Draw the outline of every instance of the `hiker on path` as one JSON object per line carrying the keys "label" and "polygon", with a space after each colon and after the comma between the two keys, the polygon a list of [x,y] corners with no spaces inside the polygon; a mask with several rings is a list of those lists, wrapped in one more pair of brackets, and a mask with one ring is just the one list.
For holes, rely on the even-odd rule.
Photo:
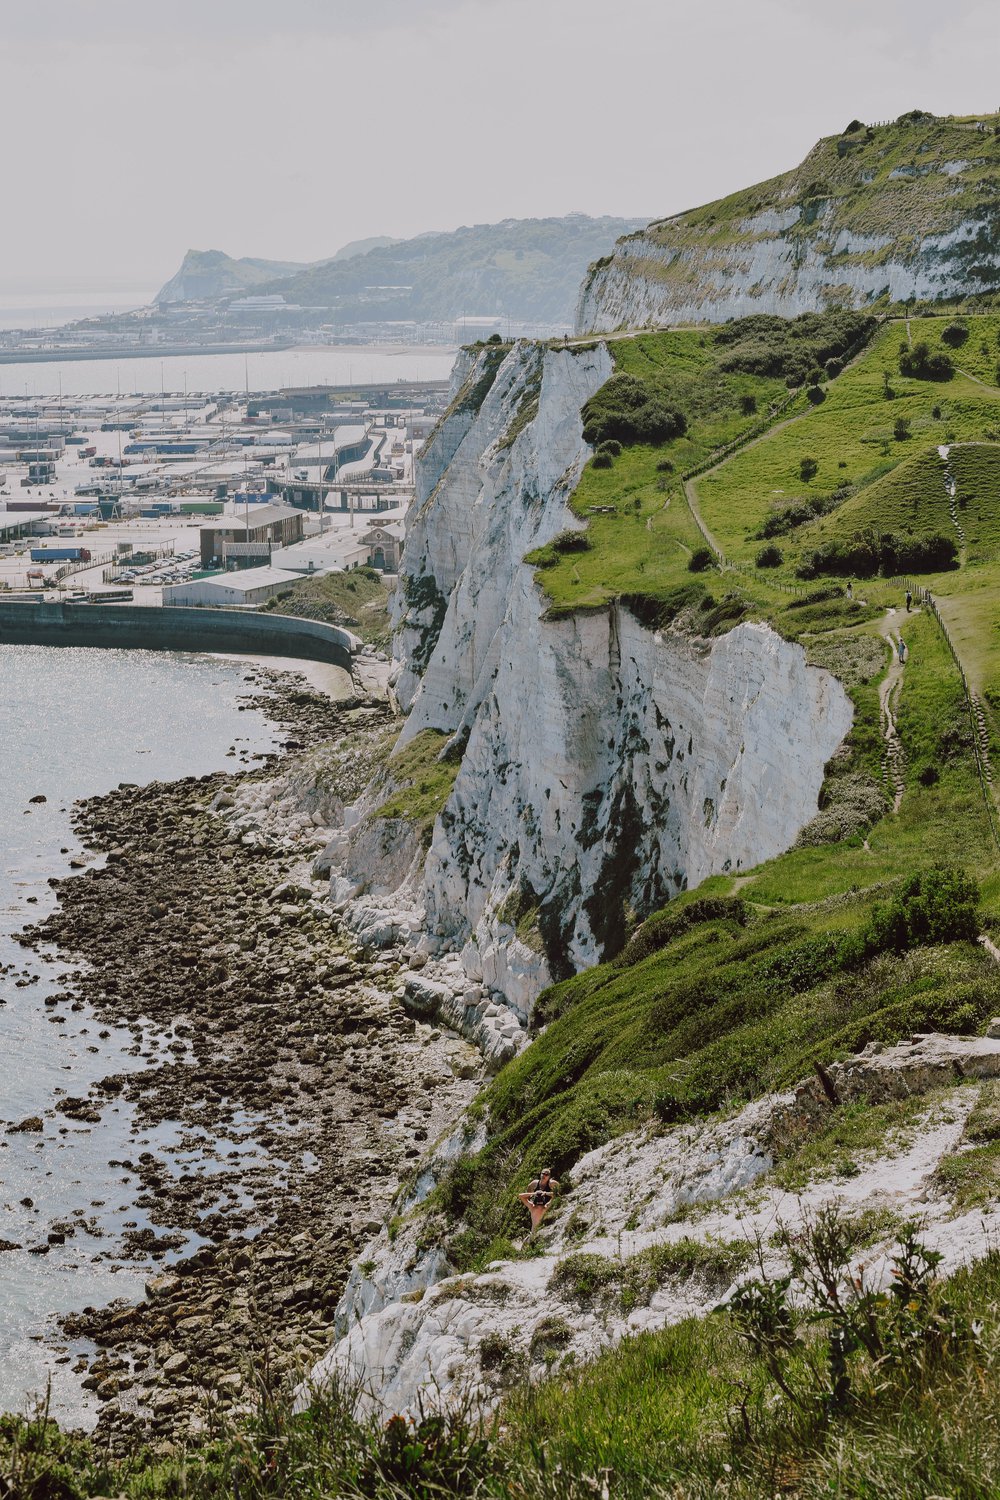
{"label": "hiker on path", "polygon": [[846,595],[849,600],[853,600],[853,589],[852,582],[848,581],[846,588]]}
{"label": "hiker on path", "polygon": [[900,635],[898,643],[898,658],[901,665],[905,663],[908,654],[906,645],[901,635]]}
{"label": "hiker on path", "polygon": [[911,611],[912,599],[912,595],[911,591],[907,590],[905,595],[906,609],[908,613]]}
{"label": "hiker on path", "polygon": [[541,1170],[536,1179],[532,1180],[527,1191],[519,1194],[519,1199],[528,1209],[531,1221],[532,1234],[536,1231],[559,1189],[559,1182],[552,1177],[550,1169],[546,1167]]}

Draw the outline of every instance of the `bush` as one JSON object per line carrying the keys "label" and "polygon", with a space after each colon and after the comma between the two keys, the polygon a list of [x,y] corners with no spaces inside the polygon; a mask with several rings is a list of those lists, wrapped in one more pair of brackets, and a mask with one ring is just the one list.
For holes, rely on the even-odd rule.
{"label": "bush", "polygon": [[969,336],[968,326],[962,321],[955,320],[946,325],[941,334],[942,342],[953,348],[959,348],[966,342]]}
{"label": "bush", "polygon": [[662,474],[674,473],[675,465],[670,459],[662,459],[657,461],[656,466],[656,472]]}
{"label": "bush", "polygon": [[716,561],[714,553],[706,546],[700,546],[694,550],[687,564],[689,571],[695,573],[702,572],[714,566]]}
{"label": "bush", "polygon": [[562,555],[583,552],[591,549],[593,545],[588,533],[582,530],[578,531],[570,530],[561,533],[549,544],[554,551]]}
{"label": "bush", "polygon": [[783,555],[781,549],[773,543],[769,543],[759,550],[755,559],[756,567],[761,568],[774,568],[780,566],[783,561]]}
{"label": "bush", "polygon": [[902,953],[913,947],[960,941],[977,942],[979,929],[978,905],[979,891],[977,883],[962,870],[942,867],[909,877],[891,902],[875,904],[868,926],[860,933],[850,934],[841,941],[839,955],[841,965],[846,968],[856,966],[883,952]]}
{"label": "bush", "polygon": [[743,394],[740,399],[740,408],[741,414],[747,416],[755,414],[757,410],[757,398],[752,394]]}
{"label": "bush", "polygon": [[902,572],[931,572],[949,569],[957,565],[958,555],[957,544],[951,536],[939,533],[929,533],[903,537],[868,530],[856,533],[848,540],[831,540],[804,555],[796,571],[797,577],[811,579],[822,575],[872,577],[880,572],[885,576],[893,576]]}
{"label": "bush", "polygon": [[826,377],[832,380],[842,372],[843,368],[843,361],[838,358],[832,358],[826,361],[825,368]]}
{"label": "bush", "polygon": [[605,453],[609,455],[613,458],[619,456],[622,451],[622,445],[617,439],[608,439],[601,442],[597,451],[600,453]]}
{"label": "bush", "polygon": [[613,461],[612,456],[608,453],[599,449],[595,454],[592,460],[592,467],[595,469],[609,469],[613,467]]}
{"label": "bush", "polygon": [[898,441],[904,441],[909,439],[911,435],[911,422],[909,418],[902,416],[898,416],[894,423],[893,430],[893,437]]}
{"label": "bush", "polygon": [[644,443],[656,446],[685,433],[687,425],[686,417],[678,408],[669,406],[656,390],[637,377],[626,373],[619,373],[612,376],[585,405],[582,412],[584,440],[596,447],[612,439],[623,445]]}
{"label": "bush", "polygon": [[899,370],[902,375],[925,380],[942,381],[950,380],[954,374],[954,364],[948,355],[942,352],[931,352],[929,345],[924,341],[919,341],[910,348],[907,344],[901,347],[899,357]]}
{"label": "bush", "polygon": [[804,482],[809,482],[818,472],[818,463],[816,459],[811,457],[805,457],[800,461],[799,470],[800,479]]}
{"label": "bush", "polygon": [[806,392],[807,398],[811,404],[816,405],[822,404],[826,397],[826,393],[820,385],[813,384],[808,387]]}

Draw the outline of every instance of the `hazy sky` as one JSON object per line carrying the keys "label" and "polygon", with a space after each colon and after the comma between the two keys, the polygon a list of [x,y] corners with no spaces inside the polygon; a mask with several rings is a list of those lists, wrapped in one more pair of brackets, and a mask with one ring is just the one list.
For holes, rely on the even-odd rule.
{"label": "hazy sky", "polygon": [[570,212],[662,215],[712,198],[795,165],[819,136],[840,130],[853,116],[876,121],[917,106],[940,113],[981,111],[999,106],[1000,5],[969,0],[633,0],[0,0],[0,119],[3,196],[0,286],[31,288],[60,279],[94,286],[154,288],[175,270],[187,246],[302,260],[321,258],[349,239],[383,232],[398,236],[507,217]]}

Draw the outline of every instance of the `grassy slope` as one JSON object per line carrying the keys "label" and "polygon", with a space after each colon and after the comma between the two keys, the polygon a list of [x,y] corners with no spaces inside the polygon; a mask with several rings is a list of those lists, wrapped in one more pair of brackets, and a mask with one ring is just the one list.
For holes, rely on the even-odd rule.
{"label": "grassy slope", "polygon": [[[981,882],[985,914],[1000,914],[1000,881],[960,676],[938,626],[926,610],[903,618],[910,655],[894,708],[905,761],[905,793],[898,813],[856,821],[844,838],[806,843],[756,869],[707,881],[696,895],[741,896],[751,915],[746,929],[725,920],[705,923],[636,965],[605,964],[543,995],[539,1013],[552,1022],[527,1052],[506,1068],[480,1101],[494,1133],[480,1159],[465,1163],[443,1194],[442,1207],[467,1225],[451,1252],[465,1266],[490,1257],[515,1229],[509,1190],[518,1173],[544,1156],[565,1172],[581,1152],[647,1114],[665,1089],[711,1110],[786,1083],[873,1035],[887,1040],[919,1025],[982,1024],[996,999],[994,968],[980,953],[960,948],[877,963],[862,977],[812,976],[795,961],[791,987],[772,980],[772,965],[790,963],[802,943],[834,930],[861,926],[894,881],[932,864],[963,865]],[[711,339],[694,330],[614,342],[615,363],[691,400],[689,434],[660,448],[626,448],[609,469],[587,468],[572,504],[588,522],[589,550],[560,555],[537,575],[553,613],[636,594],[655,605],[695,586],[741,593],[749,616],[765,619],[842,677],[856,705],[846,770],[875,789],[883,751],[877,682],[890,658],[880,632],[887,603],[900,603],[898,588],[881,579],[864,584],[867,603],[846,600],[840,585],[808,595],[778,592],[768,574],[691,575],[685,561],[698,537],[678,475],[747,423],[736,404],[755,378],[717,375]],[[868,507],[864,522],[901,527],[917,504],[919,527],[948,520],[941,460],[900,441],[884,456],[879,432],[885,408],[908,410],[912,423],[937,423],[931,408],[942,402],[941,439],[979,438],[1000,397],[958,377],[946,387],[892,376],[901,393],[886,403],[882,371],[895,368],[904,325],[892,323],[857,362],[830,384],[827,401],[784,423],[699,481],[702,511],[728,553],[749,556],[761,544],[750,540],[806,452],[818,455],[821,473],[857,481],[896,466],[804,532],[859,525],[850,508]],[[990,448],[957,449],[956,475],[981,489],[984,516],[1000,487]],[[793,584],[792,561],[807,545],[797,536],[779,539],[793,555],[777,576]],[[968,561],[948,579],[959,597],[978,564]],[[674,463],[665,494],[655,486],[664,455]],[[826,795],[834,808],[844,784],[830,773]],[[758,380],[761,407],[781,389]],[[688,618],[695,626],[715,616],[695,608]],[[589,515],[594,504],[614,505],[612,515]],[[981,338],[996,339],[988,318]]]}
{"label": "grassy slope", "polygon": [[[704,293],[704,267],[726,269],[755,238],[772,238],[774,215],[787,216],[784,237],[829,257],[833,266],[877,266],[889,259],[907,259],[923,237],[947,231],[969,219],[991,222],[995,211],[995,183],[1000,163],[1000,139],[994,134],[998,116],[982,116],[986,131],[977,131],[978,118],[908,120],[820,140],[800,165],[777,177],[655,224],[622,242],[618,255],[628,254],[628,270],[670,287],[679,301]],[[990,234],[965,241],[948,252],[967,266],[969,285],[977,285],[976,270],[989,246]],[[658,257],[645,256],[642,246],[650,241],[660,249]],[[846,230],[848,248],[834,252],[834,242]],[[767,227],[756,231],[750,225],[761,214]]]}
{"label": "grassy slope", "polygon": [[388,594],[381,575],[373,569],[364,568],[349,572],[329,574],[315,579],[305,578],[287,591],[268,601],[262,609],[343,626],[368,642],[381,648],[388,648],[391,635],[388,612]]}
{"label": "grassy slope", "polygon": [[627,1340],[580,1370],[559,1359],[558,1329],[553,1329],[552,1376],[538,1385],[513,1389],[488,1440],[461,1416],[441,1426],[352,1421],[339,1400],[329,1399],[294,1419],[285,1400],[265,1395],[257,1420],[239,1428],[226,1420],[177,1449],[116,1459],[80,1434],[62,1436],[52,1423],[0,1422],[0,1460],[14,1496],[61,1500],[122,1494],[129,1500],[205,1500],[354,1497],[465,1500],[567,1500],[604,1493],[622,1500],[757,1500],[771,1495],[848,1500],[898,1500],[902,1496],[954,1496],[969,1500],[994,1495],[1000,1452],[996,1411],[1000,1395],[1000,1261],[994,1256],[952,1277],[929,1303],[928,1319],[942,1313],[958,1329],[979,1325],[945,1360],[935,1358],[932,1342],[885,1370],[860,1353],[848,1357],[855,1397],[841,1415],[828,1416],[812,1394],[826,1359],[820,1331],[800,1328],[797,1350],[784,1360],[790,1395],[778,1393],[762,1360],[751,1353],[724,1310]]}

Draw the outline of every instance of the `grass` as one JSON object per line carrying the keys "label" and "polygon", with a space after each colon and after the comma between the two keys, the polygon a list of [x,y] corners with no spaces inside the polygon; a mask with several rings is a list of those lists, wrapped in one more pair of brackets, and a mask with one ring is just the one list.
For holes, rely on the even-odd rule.
{"label": "grass", "polygon": [[858,1175],[867,1156],[903,1149],[915,1128],[927,1113],[929,1100],[926,1096],[913,1096],[877,1104],[863,1098],[835,1106],[823,1120],[786,1149],[771,1174],[771,1180],[778,1186],[792,1193],[800,1192],[811,1182],[832,1178],[847,1179]]}
{"label": "grass", "polygon": [[[566,1500],[603,1491],[622,1500],[756,1500],[776,1493],[802,1500],[835,1494],[843,1500],[897,1500],[900,1495],[978,1498],[993,1494],[1000,1460],[1000,1265],[995,1255],[932,1288],[922,1343],[897,1372],[876,1369],[864,1352],[850,1355],[853,1398],[835,1415],[807,1396],[824,1362],[823,1331],[800,1321],[784,1360],[789,1396],[776,1390],[765,1359],[752,1351],[725,1310],[624,1340],[582,1367],[567,1360],[568,1327],[552,1316],[537,1325],[532,1353],[550,1363],[550,1375],[531,1386],[518,1379],[505,1396],[496,1422],[480,1425],[467,1410],[443,1419],[356,1421],[347,1414],[349,1392],[329,1391],[307,1413],[293,1417],[287,1393],[263,1389],[257,1413],[243,1422],[221,1416],[183,1447],[116,1458],[81,1434],[61,1434],[51,1421],[5,1418],[0,1425],[0,1462],[10,1494],[40,1500],[83,1500],[112,1493],[133,1500],[231,1500],[270,1500],[293,1495],[299,1500],[404,1500]],[[959,1330],[977,1327],[936,1354],[930,1333],[938,1316]],[[498,1343],[486,1345],[486,1364],[504,1366],[508,1352]]]}
{"label": "grass", "polygon": [[425,846],[429,845],[435,819],[444,806],[455,780],[460,764],[458,757],[441,758],[449,737],[441,731],[429,729],[422,732],[388,758],[384,774],[395,788],[377,810],[377,820],[405,819],[415,825]]}
{"label": "grass", "polygon": [[[827,1418],[819,1401],[808,1410],[777,1393],[723,1312],[625,1341],[588,1365],[510,1394],[504,1408],[505,1458],[514,1473],[533,1472],[534,1480],[520,1483],[509,1493],[554,1498],[589,1492],[581,1476],[621,1497],[727,1497],[744,1500],[779,1494],[813,1499],[833,1493],[844,1500],[895,1500],[902,1495],[981,1497],[992,1494],[1000,1444],[994,1409],[1000,1389],[998,1299],[1000,1268],[993,1257],[951,1278],[941,1294],[962,1318],[984,1320],[981,1335],[938,1364],[929,1361],[910,1381],[868,1377],[865,1357],[857,1361],[858,1398],[841,1417]],[[788,1362],[793,1390],[807,1379],[814,1339],[802,1335]]]}
{"label": "grass", "polygon": [[579,1252],[568,1255],[557,1263],[549,1282],[549,1289],[567,1300],[583,1305],[607,1305],[613,1301],[625,1315],[640,1306],[647,1306],[657,1291],[674,1281],[683,1282],[695,1277],[723,1291],[754,1257],[751,1246],[745,1243],[701,1241],[686,1237],[672,1243],[656,1243],[632,1256],[617,1260],[590,1252]]}
{"label": "grass", "polygon": [[964,1149],[943,1158],[939,1163],[935,1174],[938,1184],[951,1199],[955,1213],[963,1213],[977,1208],[984,1209],[994,1207],[1000,1199],[1000,1142],[990,1141],[989,1143]]}
{"label": "grass", "polygon": [[365,641],[382,649],[387,649],[390,643],[388,592],[380,573],[373,569],[364,568],[348,572],[327,574],[320,578],[304,578],[290,589],[267,601],[261,609],[344,626]]}

